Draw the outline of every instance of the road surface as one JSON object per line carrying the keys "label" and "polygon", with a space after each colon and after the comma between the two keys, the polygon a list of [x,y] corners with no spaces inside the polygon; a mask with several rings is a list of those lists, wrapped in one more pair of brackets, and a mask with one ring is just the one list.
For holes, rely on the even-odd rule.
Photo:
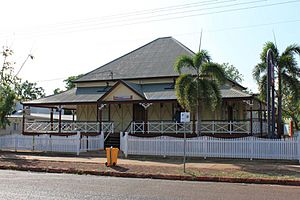
{"label": "road surface", "polygon": [[45,200],[52,199],[58,200],[63,199],[118,199],[122,200],[131,199],[171,199],[203,199],[207,200],[216,199],[228,199],[233,200],[248,199],[246,200],[255,199],[299,199],[300,195],[300,187],[287,186],[267,185],[243,184],[200,182],[172,181],[166,180],[137,179],[79,175],[27,172],[4,170],[0,170],[0,199],[41,199]]}

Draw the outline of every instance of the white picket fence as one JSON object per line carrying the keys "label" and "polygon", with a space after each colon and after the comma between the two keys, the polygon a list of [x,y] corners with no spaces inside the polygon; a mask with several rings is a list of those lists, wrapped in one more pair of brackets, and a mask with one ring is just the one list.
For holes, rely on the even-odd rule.
{"label": "white picket fence", "polygon": [[78,132],[77,135],[67,136],[52,136],[48,135],[30,136],[17,134],[11,135],[4,135],[0,136],[0,150],[29,150],[34,151],[55,152],[65,152],[76,153],[78,156],[80,152],[83,152],[93,150],[104,149],[104,135],[103,131],[99,136],[84,136],[80,137],[80,132]]}
{"label": "white picket fence", "polygon": [[[273,159],[300,160],[300,137],[296,138],[282,139],[263,139],[255,137],[250,137],[230,139],[207,137],[209,136],[199,136],[201,137],[188,138],[186,141],[186,155],[190,157],[205,157],[236,158],[259,159]],[[120,149],[124,152],[125,156],[130,155],[146,155],[169,156],[183,156],[184,139],[166,136],[152,137],[138,137],[129,135],[126,131],[125,134],[120,133]]]}

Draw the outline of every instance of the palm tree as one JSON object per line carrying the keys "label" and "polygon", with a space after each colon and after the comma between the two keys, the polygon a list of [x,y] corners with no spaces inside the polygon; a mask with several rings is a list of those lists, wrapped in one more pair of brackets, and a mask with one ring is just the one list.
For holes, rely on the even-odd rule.
{"label": "palm tree", "polygon": [[300,55],[300,46],[296,44],[289,45],[284,51],[280,54],[276,46],[273,42],[266,42],[263,47],[263,50],[260,55],[261,62],[256,65],[253,71],[253,76],[259,86],[261,100],[265,100],[266,98],[267,72],[267,68],[266,57],[268,49],[272,49],[274,54],[275,70],[277,78],[277,89],[276,91],[278,99],[277,103],[278,107],[278,134],[279,138],[282,134],[282,129],[281,125],[282,117],[282,99],[285,101],[287,98],[281,98],[286,95],[284,91],[288,91],[293,94],[295,98],[299,98],[300,94],[300,70],[297,63],[295,56],[296,54]]}
{"label": "palm tree", "polygon": [[[182,55],[178,57],[174,66],[175,71],[179,73],[179,76],[176,81],[175,88],[177,99],[180,105],[184,108],[193,113],[196,111],[198,123],[198,131],[200,134],[201,128],[200,102],[204,103],[213,110],[219,105],[221,101],[220,84],[224,82],[225,78],[225,74],[223,68],[219,64],[211,62],[211,58],[206,50],[201,50],[193,56]],[[182,73],[183,69],[192,73]]]}

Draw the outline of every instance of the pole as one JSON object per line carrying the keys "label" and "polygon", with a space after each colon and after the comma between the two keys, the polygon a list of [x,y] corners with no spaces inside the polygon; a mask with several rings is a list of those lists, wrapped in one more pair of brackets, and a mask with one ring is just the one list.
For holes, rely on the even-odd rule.
{"label": "pole", "polygon": [[274,84],[274,57],[272,49],[269,49],[267,52],[266,61],[268,66],[267,75],[267,101],[268,121],[268,137],[271,138],[275,138],[275,103],[274,98],[275,100],[275,94],[274,89],[275,91]]}
{"label": "pole", "polygon": [[184,152],[184,157],[183,161],[184,167],[184,174],[186,171],[186,133],[185,129],[186,131],[185,126],[185,122],[183,123],[184,127],[184,148],[183,146],[184,150],[183,148]]}

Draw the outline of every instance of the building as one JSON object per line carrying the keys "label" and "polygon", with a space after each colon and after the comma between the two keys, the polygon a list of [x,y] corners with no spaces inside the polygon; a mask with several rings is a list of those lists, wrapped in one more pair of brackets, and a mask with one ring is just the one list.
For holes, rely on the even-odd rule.
{"label": "building", "polygon": [[264,105],[253,96],[245,92],[245,87],[229,79],[221,86],[222,104],[213,112],[202,105],[201,114],[201,126],[197,126],[197,120],[192,115],[192,122],[184,124],[176,122],[174,118],[176,110],[180,109],[175,95],[174,86],[176,79],[179,75],[173,68],[176,58],[181,55],[194,55],[193,51],[171,37],[164,37],[155,40],[116,59],[92,71],[75,81],[77,87],[62,93],[23,103],[24,107],[46,107],[50,109],[67,109],[76,111],[77,121],[71,124],[65,123],[60,118],[58,122],[51,121],[41,126],[31,123],[25,123],[23,134],[74,134],[78,131],[85,135],[93,135],[98,134],[102,131],[111,133],[105,142],[118,144],[119,132],[126,132],[140,136],[171,135],[180,137],[182,132],[188,132],[190,137],[198,135],[197,127],[201,128],[200,135],[213,135],[217,137],[238,137],[250,135],[265,135],[265,118]]}

